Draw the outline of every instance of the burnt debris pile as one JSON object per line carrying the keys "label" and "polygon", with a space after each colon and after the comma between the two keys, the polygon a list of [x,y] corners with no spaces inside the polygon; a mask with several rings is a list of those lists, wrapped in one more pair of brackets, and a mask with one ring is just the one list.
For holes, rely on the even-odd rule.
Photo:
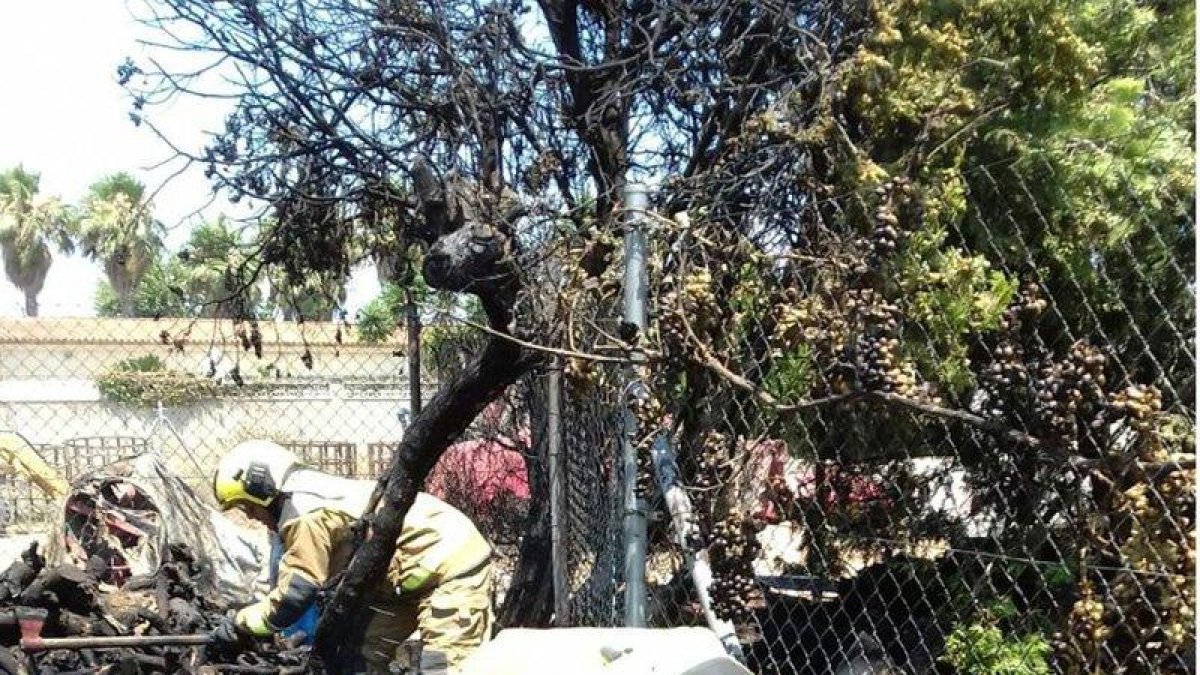
{"label": "burnt debris pile", "polygon": [[308,651],[302,634],[265,641],[247,641],[235,646],[210,643],[209,633],[226,617],[225,611],[200,594],[194,581],[202,568],[186,548],[173,547],[155,573],[130,576],[113,585],[112,557],[93,556],[84,567],[69,564],[49,565],[34,543],[0,578],[0,672],[9,674],[88,673],[134,674],[149,673],[246,673],[279,674],[304,672]]}
{"label": "burnt debris pile", "polygon": [[259,589],[258,576],[267,559],[257,543],[211,507],[153,453],[144,453],[98,469],[73,481],[42,548],[34,544],[0,575],[0,675],[59,673],[134,675],[145,673],[302,673],[308,654],[303,635],[260,641],[248,639],[234,645],[212,641],[211,632],[229,619],[230,610],[249,601]]}

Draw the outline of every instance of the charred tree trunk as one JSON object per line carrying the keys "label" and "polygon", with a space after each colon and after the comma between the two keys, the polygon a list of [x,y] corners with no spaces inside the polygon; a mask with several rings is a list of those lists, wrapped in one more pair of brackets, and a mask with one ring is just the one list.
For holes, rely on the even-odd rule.
{"label": "charred tree trunk", "polygon": [[394,554],[405,516],[431,469],[449,445],[492,400],[533,366],[533,361],[518,345],[504,338],[495,337],[490,339],[482,354],[431,400],[406,431],[398,452],[388,472],[379,510],[371,517],[369,535],[352,560],[333,598],[323,612],[318,628],[316,649],[328,673],[354,673],[369,612],[365,611],[366,592],[371,582],[384,574],[389,561]]}
{"label": "charred tree trunk", "polygon": [[552,575],[551,508],[548,462],[547,412],[543,379],[529,378],[530,427],[538,432],[526,462],[530,492],[530,502],[519,552],[518,563],[508,592],[498,614],[498,624],[503,627],[550,627],[554,601]]}
{"label": "charred tree trunk", "polygon": [[424,229],[417,233],[431,244],[422,268],[429,286],[454,292],[469,292],[479,297],[493,331],[480,354],[462,371],[456,374],[412,420],[365,516],[366,539],[356,551],[323,612],[316,633],[313,670],[334,673],[354,673],[362,670],[361,648],[370,611],[366,611],[367,592],[374,581],[381,577],[395,552],[405,516],[439,457],[488,404],[537,364],[537,355],[505,336],[510,330],[518,288],[511,242],[503,229],[483,220],[453,185],[446,186],[422,160],[414,168],[416,191],[424,213]]}

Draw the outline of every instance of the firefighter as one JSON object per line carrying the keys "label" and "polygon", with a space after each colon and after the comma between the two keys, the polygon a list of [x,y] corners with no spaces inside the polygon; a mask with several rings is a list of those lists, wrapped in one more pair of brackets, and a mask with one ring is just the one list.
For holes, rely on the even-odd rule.
{"label": "firefighter", "polygon": [[[314,602],[323,583],[347,567],[354,546],[352,525],[364,511],[376,482],[346,479],[311,469],[280,445],[263,439],[238,444],[221,460],[214,477],[213,491],[222,509],[238,508],[280,535],[283,553],[275,586],[265,598],[238,611],[234,619],[216,630],[213,638],[226,643],[238,642],[242,636],[267,636],[296,622]],[[386,673],[398,654],[398,647],[417,629],[424,641],[420,659],[420,673],[453,673],[457,665],[490,636],[493,621],[491,547],[465,515],[429,494],[419,493],[406,518],[387,572],[368,593],[368,605],[372,615],[367,626],[362,654],[368,673]]]}

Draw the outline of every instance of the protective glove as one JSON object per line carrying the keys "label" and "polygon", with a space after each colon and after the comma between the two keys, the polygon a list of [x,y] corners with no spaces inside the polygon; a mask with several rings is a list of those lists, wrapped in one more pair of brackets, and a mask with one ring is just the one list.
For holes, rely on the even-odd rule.
{"label": "protective glove", "polygon": [[214,645],[229,647],[246,644],[253,637],[266,637],[271,635],[274,631],[266,620],[265,615],[267,607],[261,603],[255,603],[239,610],[233,618],[224,617],[210,633]]}
{"label": "protective glove", "polygon": [[245,635],[256,637],[266,637],[276,632],[267,620],[269,606],[264,602],[259,602],[244,607],[237,612],[234,621],[237,631]]}

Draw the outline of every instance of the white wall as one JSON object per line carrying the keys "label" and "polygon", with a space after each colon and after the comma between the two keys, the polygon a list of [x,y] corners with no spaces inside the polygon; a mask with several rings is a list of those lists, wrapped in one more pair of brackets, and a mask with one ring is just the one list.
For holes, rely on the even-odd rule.
{"label": "white wall", "polygon": [[[197,473],[196,462],[206,471],[218,457],[236,442],[255,436],[284,441],[333,441],[359,444],[359,455],[364,458],[367,443],[399,441],[409,412],[405,358],[396,358],[389,347],[312,348],[312,369],[301,363],[301,345],[269,346],[261,360],[234,347],[209,347],[195,340],[182,352],[158,344],[16,343],[0,344],[0,427],[17,431],[37,445],[60,446],[69,439],[89,437],[149,437],[150,446],[161,450],[185,476]],[[271,391],[254,394],[230,386],[228,396],[184,406],[163,408],[161,417],[156,409],[104,402],[94,379],[120,360],[149,354],[161,357],[172,370],[207,376],[211,355],[221,376],[239,361],[244,380],[271,386]]]}

